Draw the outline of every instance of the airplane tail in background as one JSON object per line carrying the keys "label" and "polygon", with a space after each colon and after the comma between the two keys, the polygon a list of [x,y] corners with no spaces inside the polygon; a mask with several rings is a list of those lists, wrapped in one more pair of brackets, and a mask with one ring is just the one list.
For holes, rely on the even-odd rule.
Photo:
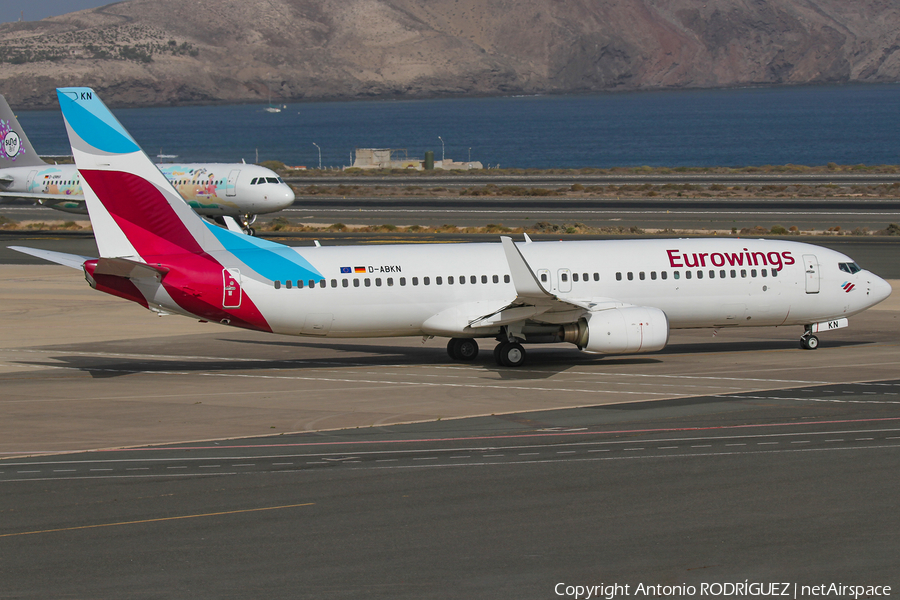
{"label": "airplane tail in background", "polygon": [[81,174],[85,199],[101,257],[118,257],[147,262],[151,257],[184,254],[198,254],[221,247],[208,227],[181,197],[91,88],[57,88],[58,97],[76,164]]}
{"label": "airplane tail in background", "polygon": [[37,155],[15,115],[4,96],[0,95],[0,146],[0,168],[42,166],[47,164]]}

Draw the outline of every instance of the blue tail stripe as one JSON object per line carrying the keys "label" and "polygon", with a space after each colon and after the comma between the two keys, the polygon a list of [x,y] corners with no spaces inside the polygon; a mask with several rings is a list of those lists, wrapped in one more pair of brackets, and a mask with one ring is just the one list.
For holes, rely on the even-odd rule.
{"label": "blue tail stripe", "polygon": [[239,234],[205,222],[204,223],[226,250],[230,252],[242,262],[262,276],[272,281],[281,280],[297,280],[322,279],[322,274],[292,248],[273,242]]}
{"label": "blue tail stripe", "polygon": [[82,140],[98,150],[111,154],[125,154],[141,150],[137,144],[90,88],[57,88],[57,95],[64,117],[72,129]]}

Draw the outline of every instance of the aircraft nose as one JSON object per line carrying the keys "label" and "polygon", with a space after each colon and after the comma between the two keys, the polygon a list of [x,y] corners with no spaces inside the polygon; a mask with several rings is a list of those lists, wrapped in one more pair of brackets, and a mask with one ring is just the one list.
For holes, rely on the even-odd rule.
{"label": "aircraft nose", "polygon": [[282,209],[292,205],[295,200],[295,195],[291,187],[287,185],[284,185],[284,190],[280,197],[279,206]]}
{"label": "aircraft nose", "polygon": [[892,287],[887,281],[877,276],[873,275],[869,281],[869,292],[871,305],[877,304],[888,298],[892,292]]}

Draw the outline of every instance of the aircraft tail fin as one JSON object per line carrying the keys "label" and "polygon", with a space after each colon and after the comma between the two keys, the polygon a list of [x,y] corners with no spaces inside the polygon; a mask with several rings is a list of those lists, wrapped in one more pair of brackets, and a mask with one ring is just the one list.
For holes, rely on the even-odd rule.
{"label": "aircraft tail fin", "polygon": [[0,95],[0,146],[0,168],[42,166],[47,164],[37,155],[19,122],[4,96]]}
{"label": "aircraft tail fin", "polygon": [[77,87],[56,89],[76,164],[81,174],[85,199],[101,257],[118,257],[147,262],[153,257],[177,254],[197,254],[221,247],[208,227],[183,199],[91,88]]}

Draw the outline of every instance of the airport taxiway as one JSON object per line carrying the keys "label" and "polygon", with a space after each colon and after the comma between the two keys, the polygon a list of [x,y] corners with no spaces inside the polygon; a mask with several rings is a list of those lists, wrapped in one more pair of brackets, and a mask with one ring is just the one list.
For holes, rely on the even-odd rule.
{"label": "airport taxiway", "polygon": [[[799,350],[799,328],[677,331],[663,353],[598,359],[567,346],[529,347],[529,363],[522,369],[498,369],[487,341],[474,363],[450,362],[441,340],[401,339],[345,340],[276,337],[173,317],[156,317],[139,306],[92,291],[78,270],[31,264],[4,264],[0,266],[0,499],[3,593],[15,597],[181,597],[554,598],[557,583],[690,583],[755,580],[812,583],[855,580],[897,586],[896,464],[900,445],[900,294],[850,320],[850,327],[822,335],[818,351]],[[887,266],[897,290],[895,244],[866,245],[867,261]],[[90,238],[37,240],[55,250],[90,253]]]}

